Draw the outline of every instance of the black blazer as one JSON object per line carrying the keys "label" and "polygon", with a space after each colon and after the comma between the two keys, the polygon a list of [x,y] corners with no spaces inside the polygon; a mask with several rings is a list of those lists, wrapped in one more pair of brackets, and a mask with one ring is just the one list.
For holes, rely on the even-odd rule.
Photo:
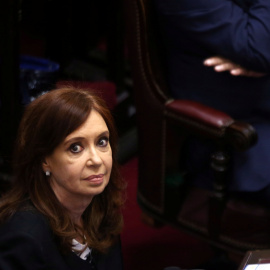
{"label": "black blazer", "polygon": [[[66,255],[61,254],[58,248],[51,230],[45,217],[35,210],[18,212],[9,220],[4,224],[0,226],[0,270],[29,270],[69,270],[75,269],[84,270],[88,270],[92,269],[89,263],[81,259],[75,253],[71,251]],[[98,270],[106,270],[110,269],[119,270],[123,270],[120,241],[106,254],[107,255],[95,253],[94,258]]]}

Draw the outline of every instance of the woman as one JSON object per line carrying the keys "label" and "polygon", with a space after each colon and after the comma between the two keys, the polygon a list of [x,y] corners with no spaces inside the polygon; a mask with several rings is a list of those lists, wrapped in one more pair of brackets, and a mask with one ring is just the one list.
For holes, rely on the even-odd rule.
{"label": "woman", "polygon": [[34,101],[27,107],[20,125],[15,156],[15,176],[12,190],[5,195],[0,206],[0,269],[55,269],[59,270],[66,269],[122,269],[121,254],[119,236],[122,226],[121,206],[123,205],[123,192],[125,184],[120,176],[116,162],[116,133],[112,117],[104,102],[91,92],[70,87],[65,87],[48,92]]}

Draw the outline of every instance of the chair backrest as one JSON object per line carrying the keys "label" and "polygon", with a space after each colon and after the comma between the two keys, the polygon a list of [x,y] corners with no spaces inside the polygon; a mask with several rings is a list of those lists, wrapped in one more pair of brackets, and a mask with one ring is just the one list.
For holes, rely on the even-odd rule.
{"label": "chair backrest", "polygon": [[[153,183],[144,181],[142,179],[154,178],[161,184],[165,173],[165,137],[166,123],[164,117],[165,104],[169,99],[167,86],[163,70],[164,66],[162,63],[162,43],[158,41],[158,28],[155,26],[156,22],[153,11],[152,5],[152,1],[138,0],[124,0],[125,18],[127,26],[127,36],[129,57],[131,64],[135,93],[138,134],[139,148],[139,177],[142,181],[139,181],[139,190],[144,196],[149,198],[148,202],[149,206],[163,212],[163,184],[159,186],[153,186]],[[147,140],[150,136],[152,140]],[[151,164],[148,163],[151,159]]]}
{"label": "chair backrest", "polygon": [[[168,99],[168,92],[166,80],[164,76],[165,67],[164,62],[164,48],[159,31],[158,22],[154,11],[153,2],[152,0],[146,1],[142,0],[136,1],[124,1],[125,6],[126,22],[128,25],[128,29],[129,54],[132,65],[134,77],[134,83],[141,83],[144,90],[140,92],[146,91],[150,95],[157,99],[162,103]],[[140,79],[144,77],[143,81]]]}
{"label": "chair backrest", "polygon": [[[250,124],[236,121],[224,113],[205,106],[192,101],[174,100],[170,96],[166,79],[166,69],[164,63],[164,51],[153,6],[153,0],[124,0],[124,6],[129,56],[131,64],[135,98],[136,103],[139,146],[138,202],[145,213],[163,222],[171,224],[199,236],[214,245],[226,249],[243,254],[247,250],[253,249],[270,248],[270,211],[262,206],[236,199],[228,200],[224,197],[225,192],[227,159],[222,150],[225,146],[244,151],[250,148],[256,141],[256,132]],[[213,171],[216,175],[216,192],[206,192],[198,189],[184,190],[180,194],[176,187],[169,190],[165,180],[166,171],[171,160],[168,156],[168,152],[179,151],[180,147],[176,145],[168,150],[171,133],[181,135],[175,140],[170,141],[180,143],[190,134],[196,135],[213,140],[222,149],[214,157],[212,164]],[[184,203],[178,201],[182,196]],[[248,209],[253,209],[249,213]]]}

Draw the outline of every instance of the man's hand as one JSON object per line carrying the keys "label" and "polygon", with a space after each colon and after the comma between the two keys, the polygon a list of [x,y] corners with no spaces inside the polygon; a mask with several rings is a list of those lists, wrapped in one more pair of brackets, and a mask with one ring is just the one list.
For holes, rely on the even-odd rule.
{"label": "man's hand", "polygon": [[204,61],[204,65],[206,66],[213,67],[216,72],[222,72],[226,71],[230,72],[231,75],[236,76],[240,76],[253,77],[257,78],[265,76],[267,74],[263,73],[257,72],[244,68],[237,64],[225,58],[219,56],[215,56],[209,58]]}

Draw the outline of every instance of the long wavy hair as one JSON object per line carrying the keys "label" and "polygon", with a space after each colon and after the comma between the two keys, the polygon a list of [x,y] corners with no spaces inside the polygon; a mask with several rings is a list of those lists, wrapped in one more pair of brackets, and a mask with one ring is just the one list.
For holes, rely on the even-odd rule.
{"label": "long wavy hair", "polygon": [[109,139],[112,151],[112,158],[113,162],[110,180],[104,191],[100,194],[94,197],[92,201],[83,214],[84,229],[88,246],[99,251],[104,252],[111,246],[121,231],[123,222],[122,218],[121,209],[124,203],[124,197],[125,183],[121,177],[116,158],[117,134],[113,118],[110,111],[103,100],[97,95],[93,91],[76,88],[70,86],[66,86],[51,91],[41,96],[28,105],[20,123],[14,158],[14,184],[12,188],[3,198],[0,208],[0,223],[4,222],[7,218],[11,217],[24,203],[30,200],[37,210],[43,214],[48,219],[52,230],[58,240],[60,247],[63,252],[70,250],[72,247],[72,239],[76,237],[76,229],[66,209],[60,203],[54,193],[42,169],[42,163],[45,157],[53,153],[54,149],[71,133],[80,127],[87,119],[93,109],[97,111],[103,118],[107,125],[110,135]]}

